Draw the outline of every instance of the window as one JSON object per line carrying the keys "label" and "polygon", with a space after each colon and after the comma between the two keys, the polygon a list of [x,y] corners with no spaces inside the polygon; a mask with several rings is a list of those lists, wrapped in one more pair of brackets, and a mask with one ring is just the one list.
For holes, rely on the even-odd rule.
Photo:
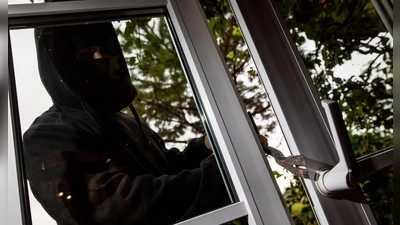
{"label": "window", "polygon": [[[37,224],[49,224],[46,211],[60,223],[60,214],[69,214],[54,200],[59,199],[72,203],[75,198],[86,198],[76,192],[84,192],[83,188],[87,190],[89,197],[93,189],[90,185],[95,178],[90,178],[85,181],[75,181],[82,174],[88,177],[92,174],[109,173],[113,168],[124,174],[136,173],[137,168],[131,167],[138,162],[124,159],[133,157],[147,170],[156,165],[155,171],[149,173],[156,177],[164,174],[177,175],[179,161],[169,154],[176,154],[180,151],[175,146],[180,145],[182,152],[190,139],[199,137],[206,132],[200,121],[190,121],[200,117],[189,86],[177,55],[166,24],[166,19],[162,17],[150,17],[145,19],[100,23],[94,23],[30,29],[12,30],[11,35],[21,122],[21,129],[24,136],[24,161],[29,187],[30,199],[33,222]],[[111,66],[118,53],[115,46],[111,46],[113,40],[101,37],[107,35],[107,28],[111,34],[117,33],[122,45],[123,57],[128,64],[130,76],[139,94],[134,103],[135,107],[143,121],[159,134],[163,140],[170,140],[166,144],[170,150],[163,149],[173,161],[170,166],[174,172],[167,168],[160,152],[138,156],[136,151],[147,152],[154,151],[152,147],[147,150],[143,147],[136,146],[141,142],[132,143],[125,139],[124,143],[134,146],[121,148],[106,141],[124,141],[122,134],[110,127],[105,128],[113,138],[100,137],[94,138],[93,133],[76,124],[80,120],[88,120],[84,124],[89,125],[91,130],[100,131],[104,120],[95,117],[96,112],[104,111],[99,108],[92,108],[88,105],[75,117],[78,121],[73,121],[64,117],[73,117],[68,107],[72,107],[76,110],[80,109],[80,104],[73,105],[74,99],[63,100],[69,94],[56,92],[64,87],[71,88],[80,95],[87,96],[87,104],[97,104],[89,100],[88,90],[109,107],[115,107],[108,99],[118,103],[129,95],[128,87],[120,84],[120,80],[106,79],[103,85],[91,76],[102,76],[109,73],[117,73],[121,71]],[[170,186],[183,196],[169,201],[163,200],[165,207],[172,208],[177,212],[184,204],[180,204],[178,199],[185,199],[184,192],[198,187],[185,186],[185,190],[179,191],[179,185]],[[225,202],[217,207],[222,207],[233,199],[220,189],[212,195],[212,202],[217,202],[216,196],[226,196]],[[77,200],[78,211],[91,207],[96,218],[96,206]],[[50,62],[46,61],[46,51],[52,51],[54,59]],[[134,118],[129,106],[122,110],[124,114],[131,114],[128,118]],[[104,205],[106,200],[101,200],[95,195],[91,201],[102,201],[102,209],[109,207]],[[172,115],[180,114],[181,121],[168,120]],[[110,66],[109,71],[96,70],[97,66]],[[70,135],[63,129],[71,125],[75,127]],[[141,139],[143,134],[133,133],[128,128],[127,133]],[[123,119],[119,118],[127,127],[135,124]],[[143,195],[141,201],[151,204],[151,198],[147,199]],[[56,73],[45,66],[53,64],[56,69]],[[131,174],[132,179],[141,179],[139,174]],[[145,165],[147,160],[154,161],[153,166]],[[113,166],[101,169],[103,162]],[[67,61],[74,57],[79,65]],[[59,83],[48,76],[62,78]],[[112,94],[124,89],[128,91],[117,95]],[[58,109],[47,109],[53,105],[52,98]],[[193,164],[183,168],[193,169],[198,162]],[[84,50],[70,52],[76,46]],[[54,212],[51,208],[58,208],[62,212]],[[69,188],[64,187],[63,180],[68,183]],[[111,199],[115,190],[107,194]],[[72,217],[76,217],[73,211],[68,210]],[[145,130],[146,136],[155,138]],[[158,118],[158,120],[144,120],[147,118]],[[94,167],[99,167],[98,171],[91,171]],[[69,70],[76,65],[78,70]],[[90,122],[90,117],[94,117],[95,122]],[[102,223],[107,219],[102,214]],[[154,188],[145,185],[143,189]],[[74,191],[78,185],[82,189]],[[116,186],[123,187],[120,181]],[[37,54],[40,64],[38,69]],[[172,213],[164,216],[173,217]],[[103,140],[99,145],[94,143]],[[197,155],[200,159],[206,156]],[[132,205],[125,208],[132,208],[136,203]],[[38,47],[36,53],[35,40]],[[55,46],[49,46],[45,44],[50,43]],[[85,119],[85,114],[91,116]],[[54,116],[61,117],[53,120]],[[219,180],[212,180],[213,184]],[[102,59],[92,59],[98,57]]]}
{"label": "window", "polygon": [[[234,83],[228,73],[226,65],[207,24],[200,5],[197,1],[177,0],[155,0],[149,1],[116,0],[112,1],[79,1],[46,3],[9,6],[9,25],[13,58],[9,59],[10,91],[10,107],[12,118],[17,174],[23,224],[31,224],[31,214],[26,177],[23,150],[22,135],[26,129],[24,119],[30,122],[46,109],[37,107],[36,98],[27,102],[35,104],[27,108],[35,117],[26,118],[21,84],[29,80],[20,77],[22,67],[18,66],[16,41],[20,32],[35,28],[68,30],[68,26],[96,26],[113,21],[110,28],[120,37],[114,38],[122,46],[132,81],[143,93],[136,98],[143,103],[136,107],[140,115],[162,115],[159,120],[149,120],[145,117],[140,119],[168,139],[181,142],[205,132],[210,139],[213,151],[217,157],[217,169],[222,171],[223,185],[229,194],[229,203],[180,220],[178,224],[223,224],[238,219],[244,224],[290,224],[294,223],[279,191],[276,182],[246,111]],[[279,12],[279,5],[276,1],[253,0],[230,0],[232,8],[269,97],[292,155],[304,155],[308,160],[307,168],[311,179],[304,179],[303,183],[319,224],[377,224],[360,187],[349,190],[342,190],[333,193],[334,197],[322,195],[315,181],[319,179],[320,169],[332,169],[338,162],[339,156],[327,122],[329,114],[325,113],[320,102],[320,95],[316,89],[284,19]],[[92,44],[78,50],[76,64],[80,65],[81,61],[99,54],[104,56],[101,70],[116,68],[112,61],[117,60],[114,47]],[[91,108],[81,104],[83,111],[89,111],[88,118],[82,122],[95,121],[100,117]],[[89,162],[96,161],[95,157],[76,157],[72,154],[64,156],[76,160],[70,166],[78,165],[82,158]],[[87,88],[86,79],[71,80],[67,77],[56,82],[76,83]],[[63,191],[57,191],[58,197],[67,202],[77,196]],[[107,134],[119,139],[128,133],[113,133],[114,126],[108,126]],[[82,137],[93,130],[90,126],[80,134],[73,129],[67,134]],[[168,114],[163,112],[179,114],[182,121],[168,121]],[[39,172],[46,171],[52,159],[42,165],[38,160]],[[90,169],[97,169],[115,162],[106,157],[103,165]],[[179,131],[179,136],[164,132],[172,128]],[[32,95],[40,92],[46,93],[43,88],[31,91]],[[163,164],[156,162],[150,170],[155,170]],[[87,67],[82,67],[86,72],[79,77],[85,77],[90,72]],[[128,107],[122,111],[128,114],[135,111]],[[136,131],[140,134],[151,131],[145,129]],[[169,148],[180,143],[167,143]],[[22,55],[28,57],[29,51],[24,51]],[[88,211],[82,218],[94,212]],[[92,96],[90,91],[82,94]],[[199,120],[194,119],[194,115],[199,115]],[[137,123],[139,119],[132,119],[133,123]],[[73,35],[72,31],[63,34]],[[127,123],[116,125],[124,127]],[[99,107],[105,101],[99,101]],[[74,67],[67,66],[68,71]],[[153,102],[147,102],[151,97]],[[391,22],[385,21],[386,26]],[[38,63],[43,67],[47,65]]]}
{"label": "window", "polygon": [[[172,33],[188,78],[205,124],[205,129],[208,133],[215,151],[221,155],[223,159],[218,160],[218,165],[230,174],[223,180],[230,189],[231,198],[234,203],[201,216],[194,218],[182,223],[189,224],[202,222],[207,223],[221,223],[228,222],[241,217],[246,217],[250,224],[259,223],[269,215],[284,214],[276,221],[290,221],[287,211],[279,195],[275,190],[266,188],[276,184],[271,172],[255,139],[256,135],[250,126],[243,109],[239,102],[236,91],[226,73],[225,67],[203,17],[199,6],[196,2],[176,1],[133,2],[117,1],[110,3],[99,2],[88,4],[84,1],[77,1],[72,4],[65,2],[50,3],[42,4],[25,5],[10,7],[9,21],[11,29],[37,27],[44,27],[51,24],[51,29],[55,29],[57,24],[64,24],[63,29],[67,29],[71,25],[96,21],[96,18],[102,18],[102,23],[112,20],[122,20],[145,15],[166,15]],[[135,60],[142,60],[140,54],[152,54],[146,50],[146,39],[150,37],[143,34],[146,24],[142,24],[134,29],[132,33],[136,31],[141,35],[145,35],[143,39],[135,39],[138,50],[129,53],[135,55]],[[30,224],[30,217],[27,196],[26,182],[22,171],[20,181],[22,204],[26,207],[22,211],[25,224]],[[15,104],[13,110],[16,137],[21,134],[18,115]],[[248,153],[241,152],[247,156],[242,158],[243,162],[238,161],[235,151],[249,148],[255,150]],[[21,141],[21,135],[17,141],[17,160],[23,160]],[[74,195],[60,190],[58,196],[66,201],[74,199]],[[265,208],[272,202],[276,202],[274,209],[260,215],[258,207]],[[15,94],[19,92],[11,85],[11,98],[14,105],[17,101]],[[79,83],[84,86],[86,80],[69,81],[67,76],[65,80],[58,80],[62,82]],[[90,56],[92,48],[78,54],[79,58],[86,58],[88,50]],[[170,79],[161,85],[165,88],[172,84]],[[150,26],[163,23],[150,20]],[[244,127],[242,131],[231,129],[237,126]],[[41,169],[47,170],[47,165],[39,163]],[[107,55],[110,51],[105,48],[101,52]],[[24,171],[23,164],[19,163],[19,170]],[[166,68],[167,74],[174,75],[171,70]],[[18,85],[18,73],[15,72],[16,81]],[[74,160],[80,161],[80,158],[73,155]],[[85,162],[94,158],[84,157]],[[148,121],[151,126],[158,122]],[[81,136],[74,131],[69,134]],[[249,184],[255,188],[250,191]],[[114,161],[105,159],[105,163]],[[120,39],[122,43],[129,40]],[[243,173],[252,174],[245,177]],[[73,32],[65,32],[66,36]],[[175,122],[167,125],[172,127]],[[14,74],[11,70],[11,80]],[[140,70],[150,69],[144,67]],[[241,164],[247,165],[242,168]]]}
{"label": "window", "polygon": [[[307,68],[302,58],[293,39],[297,41],[302,40],[296,33],[293,38],[289,31],[297,32],[292,26],[292,19],[299,23],[305,22],[295,18],[296,14],[300,17],[308,14],[285,13],[291,9],[290,1],[286,1],[285,5],[278,1],[258,1],[246,2],[240,1],[231,1],[233,8],[250,49],[262,78],[265,88],[268,92],[292,154],[297,155],[303,155],[311,159],[308,167],[312,180],[303,179],[303,183],[306,188],[307,194],[311,201],[319,224],[349,224],[356,223],[375,224],[370,208],[366,204],[360,188],[339,192],[340,199],[350,199],[350,201],[340,200],[323,196],[317,189],[315,181],[319,177],[314,174],[322,168],[329,168],[337,164],[338,154],[333,145],[331,134],[335,132],[327,128],[326,115],[321,104],[321,99],[316,90],[308,73]],[[293,1],[293,4],[322,4],[332,7],[333,2],[321,1],[308,2]],[[317,31],[313,25],[307,34]],[[366,1],[364,3],[373,11],[373,6]],[[307,13],[312,12],[309,7],[305,7]],[[315,16],[310,18],[313,20],[323,18]],[[344,5],[338,3],[338,8],[343,7],[347,9]],[[293,9],[299,10],[301,7],[294,6]],[[250,5],[258,5],[257,10]],[[285,12],[282,17],[280,9]],[[287,19],[287,26],[284,19]],[[388,156],[390,158],[390,150]],[[350,216],[342,216],[348,214]]]}
{"label": "window", "polygon": [[[321,1],[317,2],[289,2],[277,1],[280,10],[296,44],[303,57],[304,62],[321,99],[332,99],[339,102],[356,157],[366,157],[373,153],[379,152],[383,153],[393,148],[393,41],[390,28],[386,27],[374,6],[374,1],[350,2],[345,3]],[[363,178],[361,185],[378,224],[391,224],[391,218],[390,212],[393,196],[392,178],[393,174],[391,167],[387,172],[383,171],[378,174]],[[382,215],[383,208],[389,213]],[[311,11],[308,15],[305,11]]]}

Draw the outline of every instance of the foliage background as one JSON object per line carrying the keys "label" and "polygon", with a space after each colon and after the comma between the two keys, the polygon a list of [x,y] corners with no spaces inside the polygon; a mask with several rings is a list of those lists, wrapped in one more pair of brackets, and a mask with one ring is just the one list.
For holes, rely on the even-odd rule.
{"label": "foliage background", "polygon": [[[321,98],[328,98],[339,101],[341,108],[356,157],[369,154],[393,145],[393,44],[391,38],[379,18],[371,2],[367,0],[352,1],[322,0],[304,1],[278,0],[279,7],[301,53],[307,67]],[[393,196],[393,169],[389,168],[362,180],[361,184],[378,224],[393,224],[392,216]],[[297,181],[284,194],[289,206],[295,203],[304,201],[304,213],[295,215],[296,224],[308,224],[313,220],[309,213],[309,203],[300,197],[302,194],[290,193],[302,187],[301,182]],[[352,60],[359,55],[369,55],[372,59],[364,64],[361,71],[346,78],[342,78],[334,73],[336,68]],[[306,39],[315,41],[315,48],[309,52],[303,49]]]}

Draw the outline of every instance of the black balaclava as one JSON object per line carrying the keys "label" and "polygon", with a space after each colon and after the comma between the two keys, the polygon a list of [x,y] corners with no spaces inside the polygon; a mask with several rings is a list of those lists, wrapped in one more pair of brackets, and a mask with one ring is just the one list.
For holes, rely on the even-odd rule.
{"label": "black balaclava", "polygon": [[[98,24],[79,25],[55,27],[43,28],[36,28],[37,51],[40,74],[43,83],[52,98],[53,102],[60,107],[66,106],[80,109],[87,104],[91,108],[96,111],[102,113],[110,113],[119,111],[130,104],[138,94],[131,82],[128,70],[115,32],[111,23],[96,23]],[[110,56],[98,59],[78,59],[77,54],[80,49],[92,46],[101,46]]]}

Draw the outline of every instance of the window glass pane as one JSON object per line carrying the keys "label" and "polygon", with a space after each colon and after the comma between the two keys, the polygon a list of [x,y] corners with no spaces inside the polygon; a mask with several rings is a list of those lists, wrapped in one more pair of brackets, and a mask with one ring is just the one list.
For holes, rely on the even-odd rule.
{"label": "window glass pane", "polygon": [[[279,149],[287,157],[290,153],[286,141],[283,135],[267,94],[263,86],[254,63],[235,17],[227,0],[216,2],[205,1],[201,0],[204,12],[226,62],[227,67],[239,93],[244,105],[253,118],[261,134],[268,138],[269,146]],[[287,170],[277,164],[272,156],[267,158],[273,170],[280,174],[291,175]],[[289,181],[281,177],[278,181],[281,191],[284,191],[285,187],[289,185]]]}
{"label": "window glass pane", "polygon": [[[280,150],[286,157],[291,154],[276,117],[269,98],[259,76],[258,72],[238,24],[230,6],[227,0],[216,2],[201,0],[204,11],[225,60],[231,76],[238,90],[244,105],[253,118],[261,134],[267,137],[270,146]],[[289,187],[293,176],[288,170],[278,165],[272,156],[266,156],[271,167],[274,172],[278,184],[282,193]]]}
{"label": "window glass pane", "polygon": [[[301,54],[310,75],[318,92],[322,99],[332,99],[339,102],[356,157],[364,156],[393,145],[393,40],[390,34],[386,29],[373,5],[370,0],[356,1],[335,1],[321,0],[309,1],[277,0],[278,5],[293,38]],[[360,186],[367,187],[370,182],[380,185],[379,193],[383,199],[388,199],[384,207],[377,200],[368,196],[374,196],[370,188],[363,188],[379,224],[391,224],[390,220],[392,201],[392,179],[382,179],[382,174],[363,179]],[[385,177],[393,177],[392,168],[383,172]],[[379,216],[384,211],[386,216]]]}
{"label": "window glass pane", "polygon": [[194,97],[176,52],[164,17],[135,20],[56,26],[31,29],[12,30],[10,36],[12,44],[22,131],[24,136],[24,148],[25,166],[30,188],[33,224],[55,224],[54,219],[60,223],[105,224],[139,223],[144,224],[171,224],[218,208],[232,202],[231,193],[227,192],[225,174],[221,174],[212,150],[208,149],[201,114],[197,109]]}
{"label": "window glass pane", "polygon": [[[210,1],[200,0],[205,14],[226,62],[227,67],[239,93],[244,105],[253,118],[261,134],[267,137],[270,146],[280,150],[286,156],[291,155],[285,138],[280,127],[271,104],[270,100],[264,87],[241,31],[228,1]],[[303,218],[315,218],[304,190],[299,179],[286,169],[276,163],[275,159],[271,156],[266,155],[269,165],[273,171],[280,191],[294,219],[299,215],[299,208],[304,210]],[[295,196],[291,195],[296,192]]]}
{"label": "window glass pane", "polygon": [[277,0],[279,6],[298,48],[302,55],[307,67],[321,98],[327,98],[339,101],[352,141],[355,153],[358,157],[388,147],[392,145],[393,123],[393,114],[392,110],[393,100],[393,39],[383,24],[371,1],[283,1]]}

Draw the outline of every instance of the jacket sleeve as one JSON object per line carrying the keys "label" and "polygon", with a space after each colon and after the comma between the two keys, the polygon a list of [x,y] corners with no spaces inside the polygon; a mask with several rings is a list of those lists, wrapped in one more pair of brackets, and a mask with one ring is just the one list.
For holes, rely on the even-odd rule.
{"label": "jacket sleeve", "polygon": [[[24,134],[24,146],[27,174],[33,193],[48,213],[60,224],[169,224],[201,214],[220,207],[229,202],[229,198],[214,156],[209,154],[196,168],[186,169],[174,175],[166,175],[156,176],[138,171],[127,171],[135,167],[126,167],[114,162],[98,152],[97,146],[89,135],[72,127],[65,126],[61,129],[32,129]],[[184,155],[188,159],[193,149],[189,149]]]}
{"label": "jacket sleeve", "polygon": [[205,146],[204,141],[205,135],[198,138],[194,138],[188,141],[187,147],[181,151],[176,148],[167,149],[162,139],[152,130],[148,127],[145,127],[154,138],[158,140],[159,146],[162,150],[170,164],[175,171],[180,171],[184,169],[189,169],[198,168],[201,162],[213,153],[212,151]]}

